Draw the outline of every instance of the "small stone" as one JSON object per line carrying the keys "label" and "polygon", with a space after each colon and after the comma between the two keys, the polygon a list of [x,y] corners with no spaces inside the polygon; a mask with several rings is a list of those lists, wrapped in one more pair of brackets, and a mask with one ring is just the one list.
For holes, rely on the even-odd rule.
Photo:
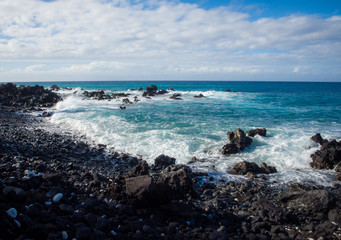
{"label": "small stone", "polygon": [[114,236],[118,235],[117,234],[114,230],[111,230],[111,234]]}
{"label": "small stone", "polygon": [[9,216],[15,219],[17,216],[17,210],[14,208],[10,208],[7,212],[8,216]]}
{"label": "small stone", "polygon": [[60,201],[62,199],[63,195],[62,193],[60,193],[56,194],[53,198],[53,202],[57,202],[56,203]]}
{"label": "small stone", "polygon": [[64,240],[68,239],[68,235],[66,231],[62,231],[62,237]]}

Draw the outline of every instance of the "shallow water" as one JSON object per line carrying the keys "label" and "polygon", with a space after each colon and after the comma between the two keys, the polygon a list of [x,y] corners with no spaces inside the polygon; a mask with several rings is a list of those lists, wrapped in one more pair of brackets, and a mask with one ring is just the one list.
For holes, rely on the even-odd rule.
{"label": "shallow water", "polygon": [[[319,131],[324,138],[341,140],[341,83],[289,83],[261,82],[68,82],[61,82],[56,85],[63,87],[72,87],[72,90],[62,90],[58,92],[66,96],[65,100],[57,104],[51,121],[64,127],[80,132],[95,142],[114,147],[116,151],[121,151],[141,156],[150,163],[161,153],[177,158],[177,163],[185,164],[194,156],[205,161],[192,164],[193,168],[202,171],[207,171],[217,178],[236,179],[226,172],[236,163],[242,161],[253,161],[259,164],[263,162],[276,167],[279,173],[270,176],[270,180],[282,183],[310,181],[324,185],[332,184],[333,171],[318,171],[310,168],[310,155],[318,149],[318,145],[309,138]],[[258,127],[266,127],[268,137],[254,136],[252,145],[243,152],[235,155],[225,156],[221,154],[221,147],[228,142],[226,133],[239,127],[245,131]],[[108,93],[129,92],[132,103],[136,95],[140,101],[138,103],[126,106],[127,110],[121,110],[122,98],[101,101],[84,99],[83,90],[97,90],[102,89]],[[129,90],[149,86],[155,83],[160,90],[173,87],[176,91],[147,99],[142,97],[142,92]],[[168,99],[173,93],[180,93],[183,101]],[[207,98],[193,98],[201,93]],[[223,92],[229,88],[233,92]]]}

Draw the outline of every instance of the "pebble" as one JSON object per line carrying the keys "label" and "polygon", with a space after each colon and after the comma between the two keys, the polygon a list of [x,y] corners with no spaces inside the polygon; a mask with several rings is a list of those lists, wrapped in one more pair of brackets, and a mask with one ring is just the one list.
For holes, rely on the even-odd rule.
{"label": "pebble", "polygon": [[8,216],[10,216],[10,217],[15,219],[17,216],[17,210],[14,208],[10,208],[7,212]]}
{"label": "pebble", "polygon": [[53,202],[57,202],[56,203],[60,201],[63,197],[63,194],[61,193],[56,194],[53,198]]}
{"label": "pebble", "polygon": [[64,240],[68,239],[68,233],[66,231],[62,231],[62,237]]}

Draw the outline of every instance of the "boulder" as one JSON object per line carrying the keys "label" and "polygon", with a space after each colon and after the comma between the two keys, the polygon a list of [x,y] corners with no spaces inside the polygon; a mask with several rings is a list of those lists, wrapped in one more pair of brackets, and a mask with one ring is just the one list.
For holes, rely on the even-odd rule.
{"label": "boulder", "polygon": [[326,190],[309,190],[305,191],[290,191],[281,195],[280,198],[281,202],[287,206],[288,207],[298,210],[304,210],[308,211],[312,213],[317,212],[327,212],[330,207],[334,204],[335,200],[335,198]]}
{"label": "boulder", "polygon": [[191,172],[189,168],[185,166],[179,166],[175,171],[167,172],[161,174],[149,175],[143,175],[135,177],[130,177],[125,179],[126,189],[127,195],[135,201],[135,204],[140,205],[146,206],[151,205],[158,205],[170,202],[173,200],[181,199],[185,197],[186,194],[192,192],[192,181]]}
{"label": "boulder", "polygon": [[321,147],[321,149],[316,151],[315,153],[311,155],[313,162],[310,163],[310,166],[317,169],[331,169],[335,168],[337,164],[341,162],[341,141],[337,142],[335,139],[328,142],[324,142]]}
{"label": "boulder", "polygon": [[162,95],[168,93],[166,90],[163,89],[157,92],[158,95]]}
{"label": "boulder", "polygon": [[243,151],[247,146],[251,145],[252,141],[252,139],[251,138],[246,136],[245,132],[239,128],[237,130],[233,132],[229,132],[227,133],[228,139],[229,139],[231,144],[236,144],[236,145],[239,150],[239,151]]}
{"label": "boulder", "polygon": [[148,175],[149,173],[149,168],[148,164],[145,160],[143,161],[142,161],[138,164],[132,168],[131,169],[127,174],[128,177],[135,177],[144,175]]}
{"label": "boulder", "polygon": [[132,102],[127,98],[126,98],[121,101],[125,104],[132,104]]}
{"label": "boulder", "polygon": [[58,86],[54,84],[53,86],[52,84],[51,88],[50,86],[51,90],[56,91],[60,90],[60,86],[59,88]]}
{"label": "boulder", "polygon": [[163,154],[159,156],[155,159],[155,163],[154,164],[156,168],[165,168],[171,165],[174,165],[176,160],[175,158],[170,157]]}
{"label": "boulder", "polygon": [[247,132],[247,136],[254,137],[256,135],[264,136],[265,138],[266,134],[266,129],[264,128],[256,128],[258,129],[254,129]]}
{"label": "boulder", "polygon": [[277,171],[275,167],[269,166],[268,167],[266,163],[262,163],[260,168],[256,163],[252,162],[243,161],[234,165],[234,166],[230,172],[232,174],[241,175],[245,175],[249,173],[256,174],[263,174],[276,173]]}
{"label": "boulder", "polygon": [[200,95],[195,95],[194,98],[204,98],[206,97],[202,94],[198,94]]}
{"label": "boulder", "polygon": [[157,95],[157,90],[159,89],[155,86],[157,85],[151,85],[150,87],[148,86],[146,87],[146,91],[144,92],[142,96],[146,97],[149,96],[153,96]]}
{"label": "boulder", "polygon": [[223,146],[222,151],[222,152],[224,155],[229,154],[235,154],[239,152],[239,149],[236,144],[227,144]]}
{"label": "boulder", "polygon": [[170,98],[170,99],[177,100],[183,100],[181,97],[180,99],[181,95],[182,94],[173,94]]}
{"label": "boulder", "polygon": [[321,145],[327,142],[329,142],[325,139],[323,139],[321,135],[319,134],[321,133],[316,133],[315,135],[311,137],[311,140]]}

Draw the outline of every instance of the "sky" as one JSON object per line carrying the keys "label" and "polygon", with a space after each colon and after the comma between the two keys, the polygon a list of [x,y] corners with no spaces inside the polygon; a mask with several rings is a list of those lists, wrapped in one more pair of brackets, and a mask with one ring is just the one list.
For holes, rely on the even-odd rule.
{"label": "sky", "polygon": [[19,81],[68,81],[111,80],[214,80],[239,81],[341,81],[341,0],[335,0],[202,0],[37,0],[0,0],[0,82]]}

